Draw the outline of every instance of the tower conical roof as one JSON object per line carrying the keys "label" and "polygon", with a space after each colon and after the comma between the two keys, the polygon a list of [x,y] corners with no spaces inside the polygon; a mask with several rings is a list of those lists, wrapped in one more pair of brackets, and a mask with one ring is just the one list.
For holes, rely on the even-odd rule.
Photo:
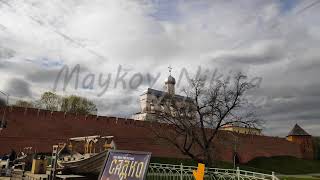
{"label": "tower conical roof", "polygon": [[170,75],[165,81],[166,84],[169,84],[167,83],[171,84],[175,84],[176,82],[176,81],[174,77]]}
{"label": "tower conical roof", "polygon": [[295,125],[291,131],[289,132],[288,136],[310,136],[310,134],[309,134],[297,124],[295,124]]}

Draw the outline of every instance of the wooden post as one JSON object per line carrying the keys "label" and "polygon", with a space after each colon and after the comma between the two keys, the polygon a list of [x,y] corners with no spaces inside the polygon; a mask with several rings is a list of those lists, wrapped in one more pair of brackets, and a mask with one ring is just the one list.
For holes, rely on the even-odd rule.
{"label": "wooden post", "polygon": [[68,148],[72,151],[73,150],[73,146],[71,142],[69,142]]}
{"label": "wooden post", "polygon": [[91,155],[92,151],[92,142],[90,142],[89,145],[89,152]]}
{"label": "wooden post", "polygon": [[55,180],[56,172],[57,160],[58,156],[57,152],[58,153],[59,146],[58,145],[54,145],[53,148],[52,155],[51,164],[50,179],[51,180]]}
{"label": "wooden post", "polygon": [[275,178],[275,174],[276,173],[272,172],[272,180],[273,180],[277,179]]}

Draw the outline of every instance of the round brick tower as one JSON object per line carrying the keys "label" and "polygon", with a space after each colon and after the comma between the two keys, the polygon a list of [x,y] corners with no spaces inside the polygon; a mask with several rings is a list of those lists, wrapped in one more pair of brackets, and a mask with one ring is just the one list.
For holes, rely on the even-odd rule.
{"label": "round brick tower", "polygon": [[314,159],[314,152],[313,145],[312,136],[309,134],[297,124],[296,124],[287,136],[287,140],[298,144],[300,145],[300,148],[302,156],[305,159]]}

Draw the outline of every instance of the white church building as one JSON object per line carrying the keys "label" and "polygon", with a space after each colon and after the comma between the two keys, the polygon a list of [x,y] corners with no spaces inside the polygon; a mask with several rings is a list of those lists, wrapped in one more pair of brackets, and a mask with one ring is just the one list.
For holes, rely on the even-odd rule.
{"label": "white church building", "polygon": [[171,76],[171,73],[165,81],[165,91],[161,91],[149,88],[140,96],[140,100],[141,112],[137,113],[131,117],[135,120],[150,121],[154,121],[156,117],[156,113],[161,111],[164,109],[163,104],[164,100],[168,97],[172,97],[174,98],[176,102],[185,102],[186,100],[190,100],[190,99],[184,96],[179,95],[175,94],[175,88],[176,82],[175,78]]}

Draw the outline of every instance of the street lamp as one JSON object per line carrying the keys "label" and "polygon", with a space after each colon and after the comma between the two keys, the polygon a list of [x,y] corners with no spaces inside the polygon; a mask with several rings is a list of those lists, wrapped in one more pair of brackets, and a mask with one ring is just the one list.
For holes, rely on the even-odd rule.
{"label": "street lamp", "polygon": [[[2,119],[0,123],[0,129],[1,129],[6,126],[5,123],[4,119],[5,117],[5,111],[2,118]],[[0,93],[6,96],[6,106],[10,105],[9,104],[9,95],[6,93],[2,91],[0,91]]]}
{"label": "street lamp", "polygon": [[235,136],[233,132],[228,131],[228,133],[232,135],[234,139],[234,148],[233,161],[234,170],[236,167],[236,159],[237,145],[238,141],[237,143],[238,139],[238,137],[236,135]]}
{"label": "street lamp", "polygon": [[2,91],[0,91],[0,93],[6,96],[6,104],[8,107],[9,103],[9,94],[6,93]]}

